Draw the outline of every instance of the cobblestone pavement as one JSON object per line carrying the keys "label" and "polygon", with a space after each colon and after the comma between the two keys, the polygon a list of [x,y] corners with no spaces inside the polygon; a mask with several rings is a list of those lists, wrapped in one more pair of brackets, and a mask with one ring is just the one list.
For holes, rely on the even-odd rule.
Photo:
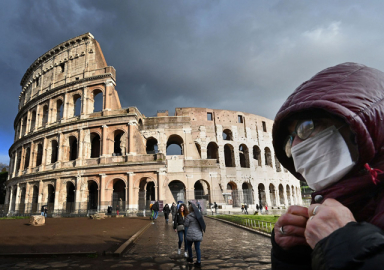
{"label": "cobblestone pavement", "polygon": [[[100,256],[96,258],[78,257],[34,258],[0,258],[0,269],[115,269],[159,269],[163,270],[168,269],[194,269],[193,265],[187,264],[183,255],[177,255],[177,235],[172,228],[172,224],[166,224],[162,216],[150,228],[143,233],[134,245],[124,252],[121,258]],[[270,250],[271,246],[269,238],[245,230],[213,219],[206,218],[207,230],[205,234],[201,245],[202,257],[202,269],[271,269],[270,258]],[[194,251],[194,261],[196,255]]]}

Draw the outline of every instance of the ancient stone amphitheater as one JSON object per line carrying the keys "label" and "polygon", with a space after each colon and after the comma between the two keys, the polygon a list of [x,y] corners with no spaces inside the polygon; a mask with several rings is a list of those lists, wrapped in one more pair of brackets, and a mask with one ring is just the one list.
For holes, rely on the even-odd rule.
{"label": "ancient stone amphitheater", "polygon": [[48,205],[48,212],[59,215],[65,213],[88,213],[92,211],[106,211],[109,205],[114,209],[119,208],[120,214],[132,212],[148,208],[150,201],[157,200],[167,203],[179,201],[200,200],[205,207],[214,202],[224,209],[231,209],[245,203],[254,209],[257,204],[279,207],[301,202],[300,182],[278,164],[272,146],[271,132],[273,121],[256,115],[242,112],[204,108],[176,108],[174,116],[169,116],[167,111],[158,112],[156,117],[146,117],[135,107],[122,108],[116,87],[116,71],[112,66],[108,66],[98,43],[89,32],[57,45],[36,60],[27,70],[21,81],[22,90],[19,99],[18,113],[14,121],[15,135],[14,143],[9,150],[10,160],[10,172],[6,187],[6,200],[3,209],[11,214],[36,213],[44,205]]}

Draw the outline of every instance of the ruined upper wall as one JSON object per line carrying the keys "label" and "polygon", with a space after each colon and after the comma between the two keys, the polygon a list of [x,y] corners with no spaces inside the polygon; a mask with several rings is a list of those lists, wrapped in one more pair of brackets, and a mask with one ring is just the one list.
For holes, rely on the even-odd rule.
{"label": "ruined upper wall", "polygon": [[90,33],[87,33],[66,41],[56,46],[35,60],[33,64],[28,68],[21,81],[22,91],[19,97],[20,101],[19,109],[28,101],[43,93],[52,89],[69,83],[83,80],[90,77],[105,74],[111,74],[112,79],[116,81],[116,73],[114,67],[108,67],[103,54],[98,43]]}

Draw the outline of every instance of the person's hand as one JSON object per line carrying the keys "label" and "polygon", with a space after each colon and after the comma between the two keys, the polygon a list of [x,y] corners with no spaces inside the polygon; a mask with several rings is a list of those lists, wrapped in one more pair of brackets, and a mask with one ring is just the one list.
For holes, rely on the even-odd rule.
{"label": "person's hand", "polygon": [[304,233],[308,218],[308,208],[300,206],[294,205],[289,207],[286,213],[281,216],[277,221],[275,225],[275,242],[282,248],[287,250],[295,246],[302,245],[308,245],[305,238]]}
{"label": "person's hand", "polygon": [[308,209],[308,214],[310,217],[307,223],[305,233],[305,237],[308,244],[313,248],[319,241],[328,236],[333,232],[338,229],[345,226],[348,223],[352,221],[356,221],[353,215],[349,209],[334,199],[327,199],[321,204],[315,204],[311,205]]}

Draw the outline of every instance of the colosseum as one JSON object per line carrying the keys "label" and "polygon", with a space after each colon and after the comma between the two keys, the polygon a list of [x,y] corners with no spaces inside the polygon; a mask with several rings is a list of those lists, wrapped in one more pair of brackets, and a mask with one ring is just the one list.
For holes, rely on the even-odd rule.
{"label": "colosseum", "polygon": [[155,117],[146,117],[135,107],[122,108],[116,88],[116,71],[112,66],[108,66],[99,44],[89,32],[59,44],[38,58],[27,70],[21,81],[22,90],[19,99],[18,112],[14,121],[15,139],[9,150],[10,160],[10,171],[6,186],[6,196],[5,207],[9,214],[32,213],[39,212],[42,205],[47,205],[49,213],[57,214],[74,212],[105,211],[110,205],[114,209],[118,206],[121,214],[132,213],[148,208],[150,201],[158,200],[164,204],[179,201],[200,200],[206,208],[215,201],[222,209],[232,209],[245,203],[254,209],[257,204],[276,208],[302,202],[299,182],[281,166],[275,157],[271,138],[272,120],[252,114],[234,111],[204,108],[176,108],[174,116],[169,115],[167,111],[159,111]]}

